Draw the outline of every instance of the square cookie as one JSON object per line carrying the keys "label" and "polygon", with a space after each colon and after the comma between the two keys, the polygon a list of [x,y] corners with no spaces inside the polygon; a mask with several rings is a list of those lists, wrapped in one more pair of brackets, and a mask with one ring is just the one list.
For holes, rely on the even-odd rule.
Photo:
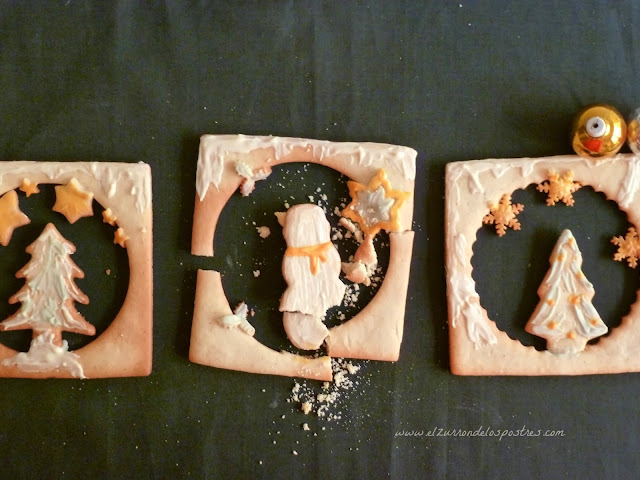
{"label": "square cookie", "polygon": [[[11,242],[15,247],[14,232],[31,221],[20,209],[20,205],[30,201],[28,197],[39,194],[46,184],[55,185],[55,203],[46,207],[56,212],[56,224],[82,231],[84,221],[76,222],[84,217],[102,216],[95,224],[104,223],[104,238],[112,238],[116,249],[125,248],[128,257],[129,279],[125,299],[117,315],[97,338],[79,349],[70,352],[64,331],[93,336],[96,332],[90,318],[85,319],[76,308],[76,304],[88,304],[90,300],[75,281],[85,276],[105,275],[105,270],[84,272],[71,258],[77,248],[85,251],[92,245],[72,243],[63,236],[53,223],[49,223],[23,246],[32,258],[15,274],[24,283],[8,302],[19,305],[15,312],[0,323],[0,332],[14,330],[33,330],[33,339],[27,352],[19,352],[0,344],[0,377],[47,378],[92,378],[142,376],[150,374],[152,359],[152,213],[150,167],[145,164],[70,162],[0,162],[0,243],[5,247]],[[102,212],[93,212],[94,199],[102,208]]]}
{"label": "square cookie", "polygon": [[[451,372],[462,375],[573,375],[640,371],[640,358],[636,353],[640,345],[639,309],[635,303],[618,327],[594,344],[585,344],[589,340],[608,332],[591,303],[594,288],[581,271],[582,256],[574,238],[568,230],[562,232],[554,249],[540,254],[540,262],[549,262],[549,270],[538,290],[539,304],[529,320],[522,319],[522,328],[547,339],[547,350],[540,351],[511,338],[496,325],[482,305],[472,273],[473,246],[480,228],[492,228],[499,235],[518,235],[520,211],[527,206],[511,202],[511,193],[534,184],[549,206],[558,203],[573,204],[572,193],[582,186],[589,186],[614,201],[627,216],[630,225],[638,225],[640,214],[638,195],[640,184],[640,159],[633,155],[619,155],[609,159],[594,160],[573,155],[540,158],[492,159],[449,163],[446,168],[445,231],[447,292],[449,319]],[[619,236],[611,242],[621,244],[616,260],[626,259],[633,241]],[[625,232],[612,232],[617,236]]]}
{"label": "square cookie", "polygon": [[[297,162],[315,163],[347,175],[352,201],[342,212],[344,226],[364,231],[359,256],[352,262],[343,262],[343,271],[351,281],[368,282],[366,267],[376,261],[372,239],[381,228],[390,233],[390,258],[385,278],[373,299],[357,314],[343,323],[326,331],[318,318],[328,305],[309,307],[289,285],[280,305],[289,339],[299,347],[317,346],[325,341],[328,356],[313,357],[273,351],[253,338],[253,329],[242,306],[233,313],[224,293],[219,272],[199,270],[190,351],[190,361],[206,365],[255,373],[283,375],[325,380],[331,380],[330,356],[393,361],[398,360],[403,331],[405,305],[413,240],[412,222],[416,151],[406,147],[371,143],[341,143],[306,139],[233,135],[204,135],[201,139],[197,171],[192,253],[196,255],[212,256],[214,251],[214,234],[221,211],[235,191],[246,197],[263,182],[268,182],[272,167]],[[313,291],[317,290],[319,282],[330,287],[333,300],[345,291],[339,280],[340,260],[324,230],[328,227],[321,209],[311,204],[302,204],[291,208],[283,219],[288,246],[283,263],[283,273],[288,282],[315,282]],[[313,325],[313,340],[302,331],[305,325]],[[380,218],[366,218],[365,211],[381,211]],[[292,339],[300,333],[298,344]]]}

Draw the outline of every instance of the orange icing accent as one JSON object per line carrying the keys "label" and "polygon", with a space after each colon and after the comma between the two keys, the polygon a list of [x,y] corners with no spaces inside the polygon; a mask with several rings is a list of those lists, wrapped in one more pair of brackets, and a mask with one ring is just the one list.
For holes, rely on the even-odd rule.
{"label": "orange icing accent", "polygon": [[553,321],[551,321],[547,324],[547,328],[551,330],[555,329],[557,327],[557,323]]}
{"label": "orange icing accent", "polygon": [[565,258],[563,253],[560,253],[557,257],[557,261],[561,261],[560,262],[564,260],[564,258]]}
{"label": "orange icing accent", "polygon": [[576,333],[575,331],[572,331],[568,332],[566,336],[570,339],[574,339],[576,337]]}
{"label": "orange icing accent", "polygon": [[546,303],[550,306],[553,306],[555,303],[556,302],[552,299],[548,299]]}
{"label": "orange icing accent", "polygon": [[[352,220],[358,223],[362,231],[372,236],[376,235],[381,229],[396,232],[402,228],[398,216],[399,210],[404,202],[411,196],[411,192],[404,192],[392,189],[391,185],[384,169],[379,169],[377,173],[370,181],[367,186],[351,180],[347,182],[349,193],[352,199],[349,205],[341,212],[343,216]],[[358,203],[358,194],[363,191],[370,192],[375,192],[381,186],[385,190],[385,198],[394,199],[394,204],[390,207],[388,215],[389,220],[385,221],[379,221],[372,225],[368,225],[362,216],[355,210]]]}
{"label": "orange icing accent", "polygon": [[4,246],[8,245],[15,228],[28,224],[30,221],[28,217],[19,209],[18,200],[18,196],[15,190],[10,190],[0,198],[0,244]]}
{"label": "orange icing accent", "polygon": [[592,318],[590,321],[591,324],[595,326],[599,324],[599,323],[598,319]]}
{"label": "orange icing accent", "polygon": [[327,261],[327,249],[332,247],[332,242],[327,242],[325,243],[301,247],[288,247],[285,252],[285,256],[308,256],[310,260],[310,265],[311,273],[315,275],[317,273],[320,259],[323,263]]}
{"label": "orange icing accent", "polygon": [[577,305],[581,300],[581,295],[578,295],[574,294],[569,297],[569,303],[573,305]]}

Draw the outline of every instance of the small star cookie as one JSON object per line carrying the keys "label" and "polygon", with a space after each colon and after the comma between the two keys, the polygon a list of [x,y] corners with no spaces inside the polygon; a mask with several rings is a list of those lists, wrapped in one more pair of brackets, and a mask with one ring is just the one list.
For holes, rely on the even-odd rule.
{"label": "small star cookie", "polygon": [[18,196],[15,190],[11,190],[0,197],[0,244],[4,246],[8,245],[14,230],[19,227],[30,223],[30,219],[19,209],[18,200]]}
{"label": "small star cookie", "polygon": [[117,218],[109,207],[102,212],[103,220],[103,222],[108,224],[112,226],[115,226],[117,219]]}
{"label": "small star cookie", "polygon": [[114,244],[118,244],[122,247],[125,248],[126,241],[130,238],[126,234],[123,228],[119,227],[116,231],[114,235]]}
{"label": "small star cookie", "polygon": [[93,193],[85,191],[76,179],[72,178],[66,186],[59,185],[55,187],[56,195],[56,202],[52,210],[61,213],[68,219],[71,224],[75,223],[79,218],[93,216],[92,201],[93,203]]}
{"label": "small star cookie", "polygon": [[20,187],[19,188],[21,191],[25,193],[27,197],[29,197],[33,194],[36,194],[40,192],[38,188],[38,183],[36,182],[31,182],[28,178],[24,178]]}

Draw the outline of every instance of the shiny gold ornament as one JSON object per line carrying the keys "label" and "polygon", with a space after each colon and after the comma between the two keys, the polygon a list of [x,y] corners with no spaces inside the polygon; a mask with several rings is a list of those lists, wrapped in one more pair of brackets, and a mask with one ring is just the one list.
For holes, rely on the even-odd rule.
{"label": "shiny gold ornament", "polygon": [[628,127],[628,138],[627,138],[630,149],[637,155],[640,155],[640,109],[637,109],[633,114],[629,120]]}
{"label": "shiny gold ornament", "polygon": [[574,119],[572,131],[572,147],[578,155],[588,158],[605,158],[613,156],[620,150],[626,139],[626,124],[622,116],[614,107],[603,104],[594,104],[586,107],[579,112]]}

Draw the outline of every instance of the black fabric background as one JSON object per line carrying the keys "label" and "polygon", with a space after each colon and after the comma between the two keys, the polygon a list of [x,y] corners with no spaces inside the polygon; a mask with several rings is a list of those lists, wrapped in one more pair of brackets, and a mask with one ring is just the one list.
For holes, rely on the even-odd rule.
{"label": "black fabric background", "polygon": [[[288,1],[248,2],[63,2],[0,2],[0,159],[142,161],[152,165],[154,196],[154,371],[149,378],[72,381],[1,380],[0,471],[2,478],[413,478],[633,478],[638,470],[640,375],[524,378],[518,377],[456,377],[448,371],[443,230],[444,167],[447,162],[490,157],[525,157],[572,153],[567,134],[572,115],[586,103],[609,102],[626,114],[640,106],[638,4],[610,1],[553,2],[449,1],[338,2]],[[396,143],[418,150],[414,227],[416,235],[402,353],[397,365],[372,362],[365,366],[366,385],[342,406],[343,421],[331,422],[305,417],[286,401],[293,382],[288,378],[253,376],[190,364],[187,356],[197,268],[219,268],[218,260],[193,258],[189,253],[198,139],[202,133],[237,133]],[[563,430],[564,437],[470,438],[425,436],[433,428],[478,428]],[[522,279],[484,262],[484,279],[519,295]],[[576,209],[576,219],[594,223],[595,214]],[[421,438],[396,436],[401,430],[426,432]],[[104,266],[89,260],[82,267],[87,272]],[[0,299],[0,314],[9,315],[11,307]],[[548,254],[542,251],[539,261],[546,265]],[[233,231],[220,241],[233,242]],[[607,298],[607,285],[597,295]],[[312,432],[300,429],[307,420]]]}

